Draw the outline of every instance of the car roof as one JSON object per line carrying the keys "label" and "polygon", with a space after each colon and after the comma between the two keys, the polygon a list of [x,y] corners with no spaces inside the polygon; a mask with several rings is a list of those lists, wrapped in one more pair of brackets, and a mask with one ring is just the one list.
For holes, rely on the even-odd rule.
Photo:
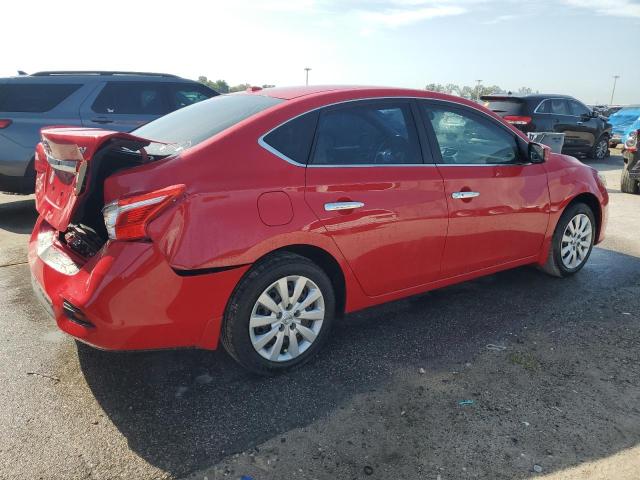
{"label": "car roof", "polygon": [[313,86],[301,86],[279,87],[262,89],[254,87],[247,89],[246,93],[266,96],[286,100],[291,100],[312,97],[343,97],[352,95],[354,99],[363,99],[369,97],[373,98],[396,97],[408,97],[437,98],[451,100],[466,103],[463,98],[445,94],[425,90],[394,87],[356,85],[315,85]]}
{"label": "car roof", "polygon": [[192,82],[193,80],[185,79],[175,75],[162,73],[144,72],[112,71],[43,71],[27,75],[22,75],[0,78],[0,81],[36,83],[67,83],[70,81],[84,83],[108,81],[155,81]]}

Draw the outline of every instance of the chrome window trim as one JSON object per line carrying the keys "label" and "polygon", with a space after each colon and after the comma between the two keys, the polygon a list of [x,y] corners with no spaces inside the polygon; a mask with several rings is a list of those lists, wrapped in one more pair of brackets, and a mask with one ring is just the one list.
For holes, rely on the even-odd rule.
{"label": "chrome window trim", "polygon": [[483,167],[506,166],[521,166],[532,165],[532,163],[486,164],[461,164],[435,163],[395,164],[357,164],[335,165],[321,165],[303,164],[296,161],[283,154],[265,142],[264,138],[271,133],[285,124],[314,111],[338,105],[364,101],[387,100],[421,100],[435,102],[439,102],[457,107],[469,108],[476,112],[485,116],[491,120],[499,124],[493,116],[482,110],[448,100],[423,97],[389,96],[391,97],[373,97],[345,100],[328,104],[308,110],[285,121],[272,128],[258,138],[258,145],[286,162],[298,167],[313,168],[352,168],[375,167],[425,167],[448,166],[470,166]]}
{"label": "chrome window trim", "polygon": [[533,111],[534,114],[543,115],[554,115],[565,116],[579,118],[581,117],[579,115],[565,114],[553,113],[539,112],[538,110],[543,103],[547,101],[554,100],[564,100],[567,102],[573,100],[583,105],[589,111],[588,107],[581,102],[575,99],[566,98],[560,97],[549,97],[551,98],[546,98],[541,101]]}

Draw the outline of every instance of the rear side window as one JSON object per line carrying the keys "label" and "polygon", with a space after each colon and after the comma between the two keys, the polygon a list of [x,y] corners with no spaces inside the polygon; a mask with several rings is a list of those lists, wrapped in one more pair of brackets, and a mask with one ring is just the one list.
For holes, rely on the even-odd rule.
{"label": "rear side window", "polygon": [[523,116],[528,114],[526,106],[524,102],[520,100],[514,99],[510,100],[488,101],[484,103],[484,106],[489,109],[501,116]]}
{"label": "rear side window", "polygon": [[418,164],[422,163],[417,133],[409,104],[380,103],[382,104],[356,104],[334,108],[322,112],[319,119],[316,143],[312,163],[316,165],[372,165],[387,165]]}
{"label": "rear side window", "polygon": [[176,110],[207,99],[217,95],[213,91],[195,84],[177,83],[179,84],[165,84],[168,91],[169,101],[169,106],[171,111]]}
{"label": "rear side window", "polygon": [[250,117],[268,108],[284,101],[280,99],[266,96],[242,93],[244,94],[220,95],[175,111],[146,124],[131,133],[135,135],[168,144],[153,143],[145,149],[152,155],[168,155],[197,144]]}
{"label": "rear side window", "polygon": [[0,111],[7,112],[45,112],[51,110],[60,104],[64,100],[81,87],[81,84],[0,84]]}
{"label": "rear side window", "polygon": [[568,102],[564,99],[547,99],[542,102],[536,110],[536,113],[543,113],[559,115],[573,115],[570,111]]}
{"label": "rear side window", "polygon": [[288,159],[301,164],[307,164],[319,113],[314,111],[293,119],[282,125],[271,132],[264,137],[264,141],[268,146],[277,151],[278,154],[283,155]]}
{"label": "rear side window", "polygon": [[91,108],[94,112],[104,114],[131,114],[154,115],[161,115],[170,111],[163,93],[163,83],[121,82],[108,82],[94,102]]}

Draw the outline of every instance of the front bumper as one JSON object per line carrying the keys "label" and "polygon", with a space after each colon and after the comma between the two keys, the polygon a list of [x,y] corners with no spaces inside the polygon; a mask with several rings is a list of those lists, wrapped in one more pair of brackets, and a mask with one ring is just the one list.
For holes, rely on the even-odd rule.
{"label": "front bumper", "polygon": [[141,350],[186,347],[213,349],[217,347],[222,318],[227,301],[239,279],[249,267],[245,266],[210,274],[187,276],[178,275],[151,242],[108,242],[99,253],[85,263],[59,241],[57,232],[41,218],[36,223],[29,245],[29,260],[36,296],[54,318],[59,328],[79,340],[99,348],[109,350]]}

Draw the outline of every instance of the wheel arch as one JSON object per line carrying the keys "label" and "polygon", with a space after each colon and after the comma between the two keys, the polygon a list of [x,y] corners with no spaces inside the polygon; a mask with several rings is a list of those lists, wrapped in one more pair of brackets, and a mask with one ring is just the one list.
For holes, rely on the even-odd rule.
{"label": "wheel arch", "polygon": [[564,212],[568,208],[573,205],[577,203],[582,203],[587,205],[592,211],[594,215],[596,222],[596,236],[595,234],[596,241],[600,236],[600,232],[602,225],[602,208],[598,199],[593,193],[588,192],[584,192],[577,195],[570,200],[562,210]]}
{"label": "wheel arch", "polygon": [[307,244],[292,244],[290,245],[282,246],[267,253],[257,259],[254,263],[262,262],[265,258],[281,253],[291,253],[299,255],[308,259],[313,262],[325,272],[329,278],[334,289],[336,304],[336,315],[341,317],[344,313],[346,308],[347,295],[345,274],[342,267],[336,258],[326,250],[315,245]]}

